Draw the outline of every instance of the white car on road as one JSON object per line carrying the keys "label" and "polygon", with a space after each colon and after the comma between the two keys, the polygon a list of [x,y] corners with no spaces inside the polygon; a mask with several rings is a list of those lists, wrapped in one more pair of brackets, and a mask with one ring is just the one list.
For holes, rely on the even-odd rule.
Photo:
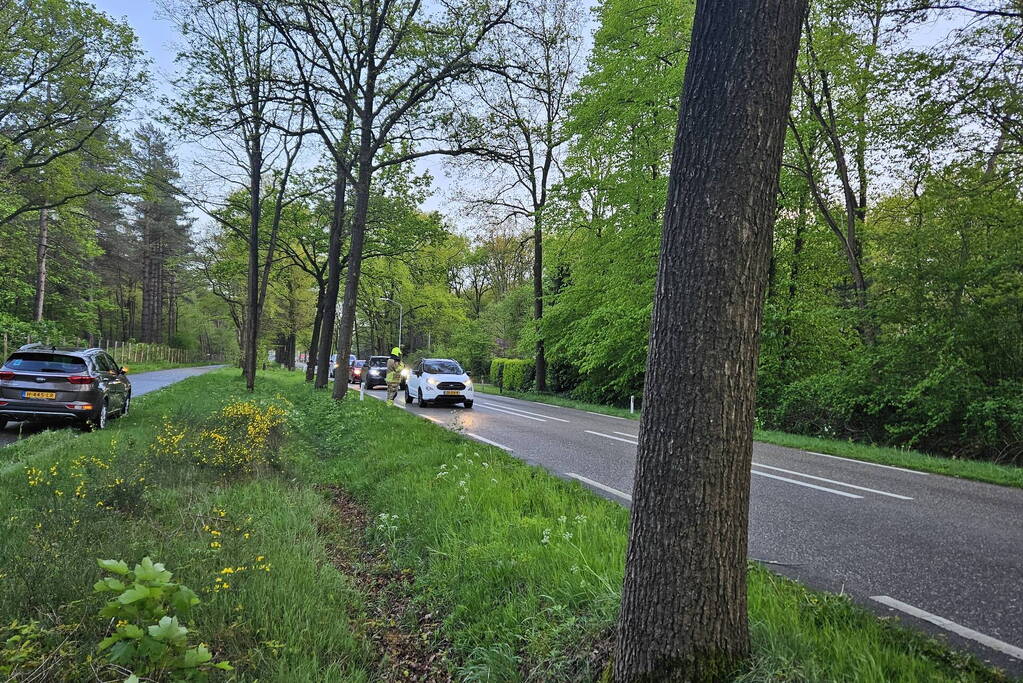
{"label": "white car on road", "polygon": [[420,406],[426,407],[431,404],[450,404],[461,403],[467,408],[473,407],[474,391],[472,380],[458,362],[450,359],[428,359],[418,360],[412,367],[407,382],[405,393],[405,402],[410,405],[414,399],[418,399]]}

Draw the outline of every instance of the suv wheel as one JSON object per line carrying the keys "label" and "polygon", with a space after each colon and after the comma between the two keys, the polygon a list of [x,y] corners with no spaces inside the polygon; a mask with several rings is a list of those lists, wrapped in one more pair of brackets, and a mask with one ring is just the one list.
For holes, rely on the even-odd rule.
{"label": "suv wheel", "polygon": [[429,403],[423,398],[423,394],[421,388],[418,391],[418,398],[420,407],[428,407]]}
{"label": "suv wheel", "polygon": [[104,401],[97,416],[92,423],[92,428],[95,430],[100,430],[106,428],[108,416],[108,405],[106,401]]}
{"label": "suv wheel", "polygon": [[8,422],[8,418],[2,417],[0,417],[0,430],[4,429],[6,426]]}
{"label": "suv wheel", "polygon": [[95,431],[104,428],[106,425],[106,401],[103,401],[103,403],[95,417],[86,418],[80,425],[83,431]]}

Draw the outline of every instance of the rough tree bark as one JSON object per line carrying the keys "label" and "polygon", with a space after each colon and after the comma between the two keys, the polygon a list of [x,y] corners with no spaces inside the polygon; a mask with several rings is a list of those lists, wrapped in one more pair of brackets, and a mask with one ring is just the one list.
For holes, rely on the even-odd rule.
{"label": "rough tree bark", "polygon": [[[371,142],[372,131],[369,117],[364,115],[361,125],[361,135],[355,204],[353,214],[350,249],[347,265],[346,279],[338,342],[338,361],[344,360],[346,364],[351,344],[365,239],[366,226],[373,173],[373,150]],[[339,369],[336,373],[332,396],[336,399],[343,399],[348,387],[347,372],[342,373]],[[374,91],[372,80],[366,90],[366,111],[372,111]]]}
{"label": "rough tree bark", "polygon": [[746,600],[747,527],[755,381],[759,334],[784,137],[801,23],[807,0],[753,0],[744,3],[704,0],[697,3],[690,54],[686,71],[664,223],[648,358],[629,543],[614,671],[617,682],[720,680],[749,652]]}
{"label": "rough tree bark", "polygon": [[43,320],[44,309],[47,281],[47,275],[49,236],[47,210],[41,209],[39,217],[39,231],[37,243],[37,271],[34,306],[34,321],[38,322]]}
{"label": "rough tree bark", "polygon": [[246,291],[246,314],[243,353],[244,359],[244,371],[247,389],[253,392],[257,364],[259,308],[259,238],[262,210],[262,183],[263,157],[260,107],[258,100],[252,107],[254,115],[254,130],[249,141],[249,212],[248,257]]}
{"label": "rough tree bark", "polygon": [[313,323],[311,338],[306,365],[306,372],[305,381],[309,382],[313,381],[315,375],[317,363],[317,351],[319,343],[319,338],[322,321],[325,295],[323,286],[318,288],[315,315]]}
{"label": "rough tree bark", "polygon": [[546,391],[546,375],[547,371],[544,340],[539,328],[543,318],[543,262],[542,227],[539,216],[535,216],[533,241],[534,249],[533,280],[534,312],[534,320],[537,326],[538,337],[535,348],[535,377],[534,386],[536,391],[541,392]]}
{"label": "rough tree bark", "polygon": [[347,170],[338,161],[335,176],[333,208],[328,251],[328,276],[324,299],[322,305],[321,328],[318,341],[319,345],[315,360],[316,368],[314,383],[315,388],[325,388],[329,380],[329,359],[335,335],[336,304],[340,286],[341,264],[341,253],[346,210]]}

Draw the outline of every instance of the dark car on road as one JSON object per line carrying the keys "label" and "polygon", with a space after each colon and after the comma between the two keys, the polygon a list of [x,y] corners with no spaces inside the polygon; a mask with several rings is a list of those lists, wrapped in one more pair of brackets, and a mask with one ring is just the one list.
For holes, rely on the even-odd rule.
{"label": "dark car on road", "polygon": [[64,348],[27,345],[12,353],[0,369],[0,429],[9,421],[32,421],[55,420],[70,422],[83,427],[99,429],[106,427],[108,417],[128,414],[131,400],[131,385],[125,372],[107,352],[100,348]]}
{"label": "dark car on road", "polygon": [[387,362],[390,356],[371,356],[363,367],[362,382],[367,390],[375,388],[377,386],[386,384],[386,380]]}

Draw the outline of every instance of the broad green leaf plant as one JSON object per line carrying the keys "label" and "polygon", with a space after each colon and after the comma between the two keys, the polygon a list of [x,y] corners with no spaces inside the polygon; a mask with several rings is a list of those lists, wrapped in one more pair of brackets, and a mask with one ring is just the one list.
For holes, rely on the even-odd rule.
{"label": "broad green leaf plant", "polygon": [[187,629],[179,620],[187,616],[201,599],[188,587],[171,581],[172,573],[161,564],[146,557],[132,569],[123,560],[98,560],[99,567],[110,574],[93,585],[96,592],[113,594],[112,598],[99,612],[99,616],[112,622],[113,632],[99,643],[98,650],[106,653],[108,661],[133,671],[126,683],[138,681],[138,676],[161,677],[176,681],[205,681],[212,669],[231,670],[229,662],[213,662],[213,656],[205,645],[189,646]]}

